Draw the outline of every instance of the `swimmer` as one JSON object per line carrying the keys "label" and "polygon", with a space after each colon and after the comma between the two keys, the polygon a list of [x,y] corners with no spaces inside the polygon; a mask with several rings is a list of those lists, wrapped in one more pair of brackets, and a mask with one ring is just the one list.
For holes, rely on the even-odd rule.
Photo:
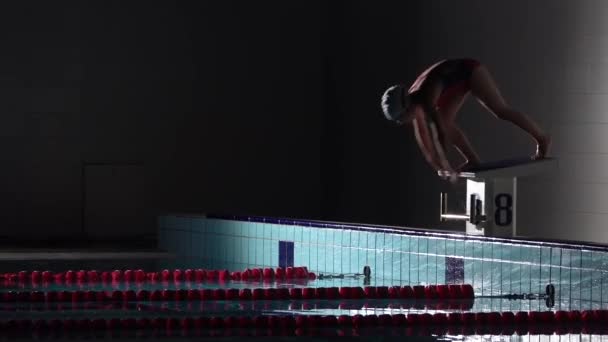
{"label": "swimmer", "polygon": [[[478,61],[471,59],[447,59],[439,62],[431,66],[418,76],[409,89],[401,85],[395,85],[386,90],[382,97],[381,107],[386,118],[400,125],[412,123],[416,140],[427,162],[437,171],[447,171],[454,182],[457,172],[465,171],[480,164],[480,159],[465,135],[454,121],[469,92],[484,107],[498,118],[511,122],[525,131],[534,139],[537,145],[536,152],[530,159],[537,160],[543,158],[547,155],[552,139],[534,122],[524,114],[513,109],[505,101],[487,68]],[[454,169],[446,158],[446,146],[454,146],[464,159],[464,163]]]}

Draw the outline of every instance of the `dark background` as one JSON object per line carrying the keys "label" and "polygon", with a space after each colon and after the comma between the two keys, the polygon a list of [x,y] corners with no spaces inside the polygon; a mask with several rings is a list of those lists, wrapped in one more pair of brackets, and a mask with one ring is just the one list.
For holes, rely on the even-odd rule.
{"label": "dark background", "polygon": [[[608,170],[608,161],[601,146],[602,129],[588,141],[585,129],[572,136],[572,125],[593,124],[596,130],[607,122],[601,110],[607,102],[603,83],[590,75],[604,70],[603,43],[608,32],[601,22],[607,6],[592,0],[578,2],[552,1],[408,1],[277,1],[19,1],[0,4],[0,89],[0,209],[1,233],[8,240],[133,239],[156,234],[156,217],[165,212],[216,213],[275,216],[433,228],[461,229],[459,225],[438,223],[439,191],[462,191],[462,184],[454,188],[437,178],[418,152],[411,129],[396,128],[383,119],[378,102],[383,90],[395,83],[408,83],[428,65],[443,58],[468,56],[481,59],[492,71],[507,98],[557,136],[554,154],[563,160],[560,175],[531,180],[521,194],[524,205],[520,222],[529,222],[529,235],[570,234],[571,226],[553,229],[564,217],[548,225],[539,218],[568,213],[570,222],[584,222],[592,228],[582,238],[599,238],[593,233],[608,209],[595,205],[608,197],[604,173],[580,173],[590,167]],[[494,119],[470,100],[459,121],[484,159],[500,159],[533,153],[533,144],[520,130]],[[597,191],[592,209],[578,205],[588,197],[567,190],[580,187],[589,183]],[[573,118],[566,110],[582,103],[594,105],[586,111],[600,114]],[[455,211],[464,202],[452,202]]]}

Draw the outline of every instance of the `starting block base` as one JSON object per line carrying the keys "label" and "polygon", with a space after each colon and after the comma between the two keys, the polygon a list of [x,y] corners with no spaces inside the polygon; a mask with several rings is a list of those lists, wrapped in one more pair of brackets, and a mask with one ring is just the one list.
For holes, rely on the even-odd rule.
{"label": "starting block base", "polygon": [[[444,221],[456,219],[466,221],[466,234],[500,237],[512,237],[517,236],[517,179],[519,178],[552,171],[558,167],[557,160],[550,158],[533,161],[529,157],[496,161],[482,164],[475,168],[459,174],[459,178],[466,180],[467,193],[466,202],[466,212],[462,214],[453,214],[447,213],[447,195],[443,193],[439,220]],[[440,177],[448,174],[444,171],[438,171]]]}

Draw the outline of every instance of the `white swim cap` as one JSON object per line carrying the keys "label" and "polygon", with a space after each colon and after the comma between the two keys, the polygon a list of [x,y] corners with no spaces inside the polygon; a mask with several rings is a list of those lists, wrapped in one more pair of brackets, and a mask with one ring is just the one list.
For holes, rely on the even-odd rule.
{"label": "white swim cap", "polygon": [[388,120],[395,121],[398,123],[403,119],[403,114],[407,109],[409,105],[410,100],[408,95],[406,94],[405,89],[402,85],[395,85],[388,88],[384,93],[382,97],[381,104],[382,109],[385,116]]}

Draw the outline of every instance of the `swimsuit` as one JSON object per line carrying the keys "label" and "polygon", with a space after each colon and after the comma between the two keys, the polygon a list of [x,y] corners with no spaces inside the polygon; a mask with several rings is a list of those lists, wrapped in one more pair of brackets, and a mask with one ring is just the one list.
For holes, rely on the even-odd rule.
{"label": "swimsuit", "polygon": [[[448,103],[451,99],[465,95],[470,91],[470,80],[472,73],[477,67],[481,65],[479,61],[471,59],[452,59],[439,62],[433,65],[426,70],[418,77],[410,88],[409,93],[413,95],[422,88],[427,80],[434,80],[439,81],[442,85],[442,91],[437,101],[436,106],[440,108]],[[418,99],[418,102],[422,99]]]}

